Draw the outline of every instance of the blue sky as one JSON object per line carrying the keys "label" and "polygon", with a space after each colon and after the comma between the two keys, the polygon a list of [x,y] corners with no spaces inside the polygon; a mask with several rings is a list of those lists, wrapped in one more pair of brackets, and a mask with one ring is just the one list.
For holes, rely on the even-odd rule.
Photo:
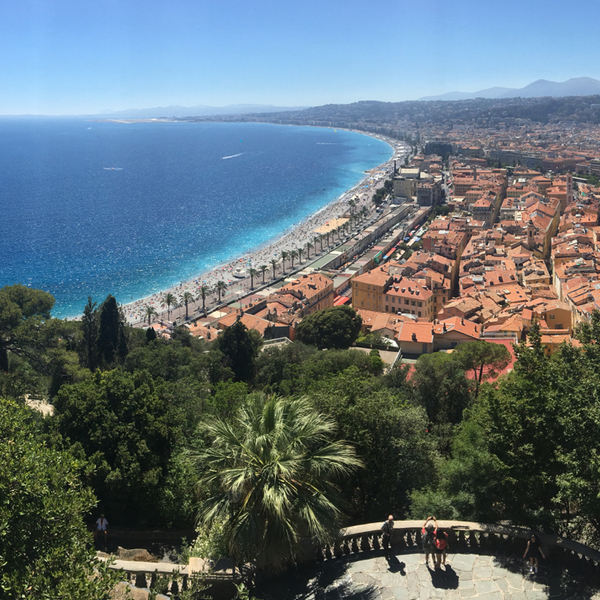
{"label": "blue sky", "polygon": [[458,90],[470,92],[494,86],[521,87],[541,78],[557,81],[583,76],[600,79],[600,40],[596,30],[600,21],[600,0],[495,1],[485,0],[303,0],[292,2],[285,0],[7,0],[0,3],[0,114],[92,114],[107,110],[177,105],[271,104],[281,106],[310,106],[366,100],[401,101]]}

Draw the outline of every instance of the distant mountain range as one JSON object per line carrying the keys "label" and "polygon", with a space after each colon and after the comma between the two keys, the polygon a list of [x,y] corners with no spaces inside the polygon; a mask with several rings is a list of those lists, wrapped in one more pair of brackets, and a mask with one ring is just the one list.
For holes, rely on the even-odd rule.
{"label": "distant mountain range", "polygon": [[100,115],[106,118],[135,118],[139,119],[156,118],[164,117],[169,118],[173,117],[180,118],[196,116],[235,115],[239,114],[266,113],[270,113],[299,110],[307,107],[280,107],[268,105],[242,104],[219,107],[200,105],[192,107],[177,106],[177,105],[172,106],[140,109],[130,109],[118,111],[113,111],[105,110]]}
{"label": "distant mountain range", "polygon": [[435,100],[450,101],[481,98],[490,99],[496,99],[520,97],[525,98],[578,96],[600,95],[600,81],[589,77],[581,77],[579,78],[572,78],[564,82],[554,82],[542,79],[536,81],[522,88],[518,89],[499,87],[494,87],[472,93],[460,92],[451,92],[437,96],[427,96],[418,99],[422,101],[431,101]]}

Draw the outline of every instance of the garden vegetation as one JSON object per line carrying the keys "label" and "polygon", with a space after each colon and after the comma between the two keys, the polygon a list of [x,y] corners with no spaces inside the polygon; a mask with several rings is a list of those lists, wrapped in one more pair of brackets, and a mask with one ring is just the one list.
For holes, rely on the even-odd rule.
{"label": "garden vegetation", "polygon": [[[535,324],[527,341],[516,345],[513,371],[498,377],[510,359],[504,347],[482,341],[459,346],[454,352],[421,356],[413,366],[400,363],[386,371],[378,354],[350,348],[360,331],[360,320],[349,307],[318,313],[305,320],[297,343],[261,348],[261,340],[239,322],[211,342],[195,339],[185,327],[176,328],[170,341],[127,326],[112,295],[98,306],[90,298],[80,322],[52,319],[52,296],[17,284],[0,290],[0,433],[3,471],[0,484],[0,582],[8,597],[17,597],[28,585],[77,590],[96,581],[100,595],[110,581],[102,576],[90,580],[89,538],[83,523],[92,519],[91,509],[104,512],[112,524],[140,527],[194,527],[198,519],[203,546],[217,548],[241,561],[253,557],[264,568],[283,568],[300,556],[306,537],[325,544],[340,526],[382,520],[392,512],[398,520],[435,514],[439,518],[511,523],[566,535],[600,548],[600,313],[578,329],[579,346],[564,344],[555,354],[546,357]],[[42,419],[25,406],[25,399],[41,398],[53,404],[53,414]],[[69,554],[69,572],[53,569],[54,561]]]}

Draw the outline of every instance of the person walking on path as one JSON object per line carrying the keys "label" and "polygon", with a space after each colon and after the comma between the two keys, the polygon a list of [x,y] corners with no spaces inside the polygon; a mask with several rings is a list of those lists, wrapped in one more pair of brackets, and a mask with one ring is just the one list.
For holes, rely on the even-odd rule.
{"label": "person walking on path", "polygon": [[437,527],[437,521],[436,523],[435,536],[436,568],[440,568],[440,563],[445,566],[447,547],[447,540],[448,534]]}
{"label": "person walking on path", "polygon": [[383,548],[387,556],[388,550],[388,546],[391,550],[391,541],[394,524],[393,515],[389,515],[387,520],[382,524],[381,530],[383,533],[382,540]]}
{"label": "person walking on path", "polygon": [[546,558],[542,550],[539,540],[536,535],[532,533],[523,556],[524,560],[529,553],[530,567],[530,573],[537,573],[539,564],[538,557],[540,554],[544,559]]}
{"label": "person walking on path", "polygon": [[425,555],[425,563],[429,568],[429,557],[431,554],[432,562],[432,566],[435,567],[435,529],[437,529],[437,522],[434,516],[430,516],[424,523],[422,529],[422,544]]}
{"label": "person walking on path", "polygon": [[104,542],[104,546],[106,547],[107,538],[108,532],[108,522],[103,513],[99,517],[96,522],[96,526],[94,532],[94,542],[96,542],[100,532],[103,532]]}

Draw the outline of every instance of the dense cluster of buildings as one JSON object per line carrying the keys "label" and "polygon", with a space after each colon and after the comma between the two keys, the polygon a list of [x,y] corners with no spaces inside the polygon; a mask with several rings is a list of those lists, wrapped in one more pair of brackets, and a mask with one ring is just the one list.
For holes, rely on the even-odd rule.
{"label": "dense cluster of buildings", "polygon": [[[420,132],[421,141],[426,134],[430,141],[421,147],[432,153],[414,155],[409,163],[393,170],[393,189],[382,219],[366,230],[359,228],[344,243],[277,289],[271,288],[213,314],[192,326],[193,333],[209,339],[239,319],[268,339],[284,337],[294,340],[297,323],[313,311],[349,302],[363,318],[363,333],[386,339],[408,356],[450,349],[465,341],[484,339],[507,345],[524,340],[534,322],[539,323],[546,352],[551,354],[563,341],[573,341],[574,328],[600,306],[599,188],[581,178],[581,174],[600,174],[600,130],[567,124],[540,125],[509,119],[484,129],[476,126],[433,126]],[[445,205],[443,217],[435,207]]]}
{"label": "dense cluster of buildings", "polygon": [[573,341],[574,327],[583,320],[589,320],[593,309],[600,309],[600,283],[598,210],[600,202],[600,189],[574,180],[572,173],[547,176],[523,166],[484,168],[478,162],[459,158],[450,160],[446,180],[448,215],[432,219],[421,237],[422,249],[416,252],[399,253],[387,263],[352,279],[353,305],[363,317],[366,329],[392,340],[408,354],[420,354],[450,347],[468,339],[517,342],[524,340],[534,321],[539,323],[546,352],[551,353],[564,341]]}

